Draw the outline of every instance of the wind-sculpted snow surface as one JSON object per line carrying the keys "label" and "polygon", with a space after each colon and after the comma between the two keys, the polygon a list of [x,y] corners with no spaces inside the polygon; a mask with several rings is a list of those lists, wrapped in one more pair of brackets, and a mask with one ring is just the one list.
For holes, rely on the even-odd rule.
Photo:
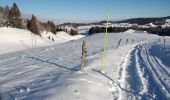
{"label": "wind-sculpted snow surface", "polygon": [[[99,33],[82,39],[60,44],[52,46],[44,47],[22,51],[17,52],[3,55],[0,55],[0,95],[2,100],[93,100],[134,99],[164,99],[164,100],[169,98],[169,84],[170,79],[169,74],[170,73],[168,60],[162,60],[162,52],[167,59],[170,56],[165,53],[168,53],[167,46],[160,44],[151,42],[157,40],[161,38],[155,35],[151,35],[132,33],[134,34],[126,33],[109,33],[107,43],[107,49],[104,68],[103,73],[100,72],[101,60],[102,53],[103,49],[103,34]],[[86,40],[88,47],[87,62],[83,72],[80,72],[81,56],[81,46],[83,40]],[[120,46],[116,48],[117,44],[120,39],[122,39]],[[160,51],[155,51],[155,48],[162,48],[158,50]],[[132,44],[133,39],[136,41]],[[127,44],[127,39],[129,40]]]}

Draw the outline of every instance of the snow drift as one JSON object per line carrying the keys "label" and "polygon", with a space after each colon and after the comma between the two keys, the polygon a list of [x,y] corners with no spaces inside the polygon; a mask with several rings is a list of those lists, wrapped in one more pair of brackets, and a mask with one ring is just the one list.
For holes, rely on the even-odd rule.
{"label": "snow drift", "polygon": [[136,31],[137,30],[129,29],[123,33],[135,33]]}

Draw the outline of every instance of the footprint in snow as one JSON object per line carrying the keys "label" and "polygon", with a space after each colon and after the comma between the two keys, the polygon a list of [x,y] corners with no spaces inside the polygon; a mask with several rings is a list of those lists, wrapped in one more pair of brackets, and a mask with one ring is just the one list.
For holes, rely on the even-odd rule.
{"label": "footprint in snow", "polygon": [[80,91],[76,90],[75,89],[74,94],[79,94],[79,92]]}
{"label": "footprint in snow", "polygon": [[32,90],[31,89],[23,86],[20,86],[15,88],[17,89],[19,93],[28,93]]}
{"label": "footprint in snow", "polygon": [[79,93],[80,94],[78,90],[75,90],[74,93],[76,96],[76,100],[83,100],[79,97]]}
{"label": "footprint in snow", "polygon": [[65,87],[70,88],[68,87],[72,87],[69,85],[65,85]]}

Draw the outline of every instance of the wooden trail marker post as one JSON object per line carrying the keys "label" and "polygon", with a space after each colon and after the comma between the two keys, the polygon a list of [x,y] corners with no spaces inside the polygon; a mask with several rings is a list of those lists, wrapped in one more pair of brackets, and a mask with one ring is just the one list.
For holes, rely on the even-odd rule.
{"label": "wooden trail marker post", "polygon": [[166,41],[164,38],[164,46],[166,42]]}
{"label": "wooden trail marker post", "polygon": [[118,42],[116,49],[117,48],[118,48],[122,40],[121,38]]}
{"label": "wooden trail marker post", "polygon": [[128,38],[126,41],[126,46],[128,43]]}
{"label": "wooden trail marker post", "polygon": [[33,33],[31,33],[31,37],[32,47],[33,49]]}
{"label": "wooden trail marker post", "polygon": [[132,45],[134,43],[134,39],[132,39]]}
{"label": "wooden trail marker post", "polygon": [[80,71],[82,72],[84,67],[86,63],[86,59],[87,51],[87,45],[85,40],[83,40],[82,49],[82,58],[81,62]]}

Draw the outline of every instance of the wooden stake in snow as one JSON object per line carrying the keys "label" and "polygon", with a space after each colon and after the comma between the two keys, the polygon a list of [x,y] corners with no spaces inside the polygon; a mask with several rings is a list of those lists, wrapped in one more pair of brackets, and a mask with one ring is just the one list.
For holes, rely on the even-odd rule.
{"label": "wooden stake in snow", "polygon": [[36,35],[34,33],[35,39],[35,48],[36,46]]}
{"label": "wooden stake in snow", "polygon": [[87,46],[86,41],[83,40],[82,49],[82,60],[80,68],[81,73],[83,70],[84,65],[85,67],[86,60],[87,50]]}
{"label": "wooden stake in snow", "polygon": [[161,43],[161,39],[158,39],[158,43]]}
{"label": "wooden stake in snow", "polygon": [[31,33],[32,46],[32,48],[36,47],[36,35],[33,33]]}
{"label": "wooden stake in snow", "polygon": [[134,39],[132,39],[132,45],[134,43]]}
{"label": "wooden stake in snow", "polygon": [[126,46],[128,43],[128,38],[126,41]]}
{"label": "wooden stake in snow", "polygon": [[121,38],[118,42],[117,46],[115,47],[118,48],[122,40]]}
{"label": "wooden stake in snow", "polygon": [[166,42],[166,41],[164,38],[164,46]]}
{"label": "wooden stake in snow", "polygon": [[31,32],[31,36],[32,46],[33,49],[33,34]]}

